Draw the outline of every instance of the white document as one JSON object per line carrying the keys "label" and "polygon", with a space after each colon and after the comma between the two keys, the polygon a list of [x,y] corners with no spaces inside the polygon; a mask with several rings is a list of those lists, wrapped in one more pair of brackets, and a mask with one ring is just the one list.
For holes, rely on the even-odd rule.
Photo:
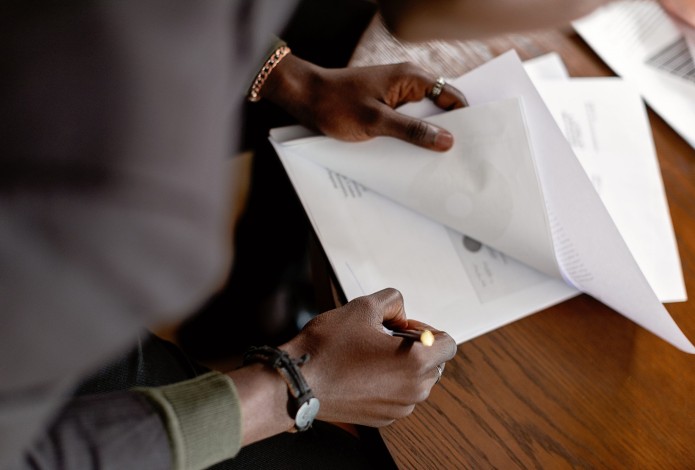
{"label": "white document", "polygon": [[686,140],[695,148],[695,62],[688,48],[688,42],[680,30],[656,2],[648,0],[632,0],[612,3],[589,16],[573,23],[574,27],[583,38],[614,71],[632,84],[642,95],[647,103]]}
{"label": "white document", "polygon": [[537,81],[536,86],[589,177],[635,259],[661,302],[683,301],[687,299],[678,250],[646,112],[638,93],[620,78],[577,78],[564,81]]}
{"label": "white document", "polygon": [[525,61],[523,64],[524,68],[530,79],[534,82],[548,80],[566,80],[570,78],[569,74],[563,61],[559,54],[553,52]]}
{"label": "white document", "polygon": [[420,148],[397,139],[383,138],[357,143],[342,142],[324,137],[284,144],[283,152],[308,159],[352,179],[409,208],[451,228],[479,240],[551,276],[561,277],[555,259],[545,204],[536,173],[519,100],[514,98],[488,104],[475,109],[466,108],[430,117],[430,121],[451,131],[457,144],[448,153],[425,152]]}
{"label": "white document", "polygon": [[[678,328],[657,299],[569,146],[522,67],[515,54],[507,53],[453,82],[464,92],[473,107],[431,118],[451,131],[472,113],[487,112],[490,116],[479,121],[485,125],[498,126],[494,132],[482,135],[480,142],[461,140],[456,129],[456,145],[445,156],[421,150],[415,156],[389,138],[378,138],[360,145],[340,143],[326,138],[312,138],[286,145],[275,144],[286,165],[289,160],[305,158],[347,176],[416,210],[433,209],[435,219],[448,225],[455,224],[458,231],[477,231],[473,238],[492,246],[505,246],[505,252],[548,274],[559,273],[568,283],[593,296],[684,351],[695,352],[692,345]],[[467,322],[467,311],[450,312],[444,321],[431,321],[424,312],[418,316],[423,320],[456,332],[449,325]],[[489,196],[495,201],[482,217],[470,203]],[[501,142],[493,144],[491,167],[479,157],[487,155],[490,136],[500,132]],[[412,179],[423,174],[440,186],[435,188],[418,185]],[[512,163],[493,148],[509,144],[508,151],[519,158]],[[530,219],[524,228],[516,218],[519,212]],[[427,112],[427,104],[410,107],[421,114]],[[516,196],[521,196],[521,185],[526,185],[527,193],[517,205]],[[526,139],[518,131],[525,115]],[[551,267],[548,246],[549,237],[551,250],[557,262]],[[300,194],[311,215],[313,202],[307,200]],[[475,150],[470,161],[466,160],[469,145]],[[435,175],[430,170],[437,166],[446,174]],[[494,113],[503,124],[490,122]],[[513,165],[513,171],[495,165]],[[520,109],[519,98],[523,103],[523,113],[513,112]],[[507,100],[487,106],[477,106],[501,100]],[[372,253],[362,258],[366,260],[380,253]],[[346,152],[346,146],[352,146],[353,152]],[[323,238],[323,229],[319,226],[319,236]],[[529,152],[522,147],[526,140]],[[539,204],[538,192],[544,200]],[[533,165],[528,164],[530,153]]]}
{"label": "white document", "polygon": [[634,257],[661,302],[686,301],[687,297],[679,256],[649,124],[644,107],[638,93],[622,79],[611,77],[570,79],[562,59],[554,52],[524,62],[524,68],[540,92],[555,119],[589,177]]}
{"label": "white document", "polygon": [[293,155],[280,142],[297,137],[296,128],[275,129],[272,134],[274,144],[314,227],[348,300],[388,287],[396,287],[403,293],[407,315],[446,331],[459,343],[463,342],[578,294],[576,290],[509,257],[366,188],[358,183],[300,156]]}

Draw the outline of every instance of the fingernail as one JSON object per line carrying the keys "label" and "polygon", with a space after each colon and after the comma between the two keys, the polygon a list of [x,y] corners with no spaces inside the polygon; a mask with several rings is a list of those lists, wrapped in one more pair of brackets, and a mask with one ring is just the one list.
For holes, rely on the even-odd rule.
{"label": "fingernail", "polygon": [[449,150],[453,145],[454,139],[452,134],[447,131],[439,131],[436,135],[434,141],[434,145],[435,149],[442,151]]}

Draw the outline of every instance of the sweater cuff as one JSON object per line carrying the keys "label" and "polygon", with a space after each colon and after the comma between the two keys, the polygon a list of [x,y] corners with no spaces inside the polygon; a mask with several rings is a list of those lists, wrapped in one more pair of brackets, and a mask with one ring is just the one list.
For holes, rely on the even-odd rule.
{"label": "sweater cuff", "polygon": [[168,434],[171,447],[174,468],[178,470],[198,470],[235,456],[241,448],[242,430],[241,409],[237,392],[233,382],[229,377],[218,372],[211,372],[196,378],[166,386],[149,388],[136,388],[134,391],[144,394],[160,413]]}

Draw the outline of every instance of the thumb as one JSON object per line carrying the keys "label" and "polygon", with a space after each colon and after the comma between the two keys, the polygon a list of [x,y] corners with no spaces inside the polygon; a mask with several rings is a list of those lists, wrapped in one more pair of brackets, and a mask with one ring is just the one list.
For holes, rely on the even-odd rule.
{"label": "thumb", "polygon": [[426,329],[431,331],[434,335],[435,339],[434,343],[428,351],[431,355],[432,364],[436,365],[441,364],[452,359],[455,355],[457,351],[457,346],[454,340],[448,334],[429,325],[409,318],[408,323],[408,328],[411,329],[422,330]]}
{"label": "thumb", "polygon": [[424,148],[441,152],[449,150],[453,145],[453,135],[449,132],[441,128],[421,120],[406,116],[397,112],[384,105],[384,117],[381,121],[381,124],[377,130],[379,135],[391,136]]}
{"label": "thumb", "polygon": [[372,321],[372,325],[380,330],[383,324],[389,328],[407,328],[408,322],[404,307],[403,297],[398,290],[391,288],[390,287],[361,298],[367,302],[367,307]]}

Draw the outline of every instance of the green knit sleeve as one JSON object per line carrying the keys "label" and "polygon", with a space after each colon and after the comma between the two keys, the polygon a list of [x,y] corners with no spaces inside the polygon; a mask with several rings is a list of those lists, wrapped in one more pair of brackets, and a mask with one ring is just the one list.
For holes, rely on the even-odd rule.
{"label": "green knit sleeve", "polygon": [[198,470],[235,456],[241,448],[242,432],[241,409],[236,389],[230,377],[218,372],[211,372],[196,378],[162,387],[142,388],[135,388],[134,391],[144,394],[159,412],[167,430],[172,451],[172,458],[175,470]]}

